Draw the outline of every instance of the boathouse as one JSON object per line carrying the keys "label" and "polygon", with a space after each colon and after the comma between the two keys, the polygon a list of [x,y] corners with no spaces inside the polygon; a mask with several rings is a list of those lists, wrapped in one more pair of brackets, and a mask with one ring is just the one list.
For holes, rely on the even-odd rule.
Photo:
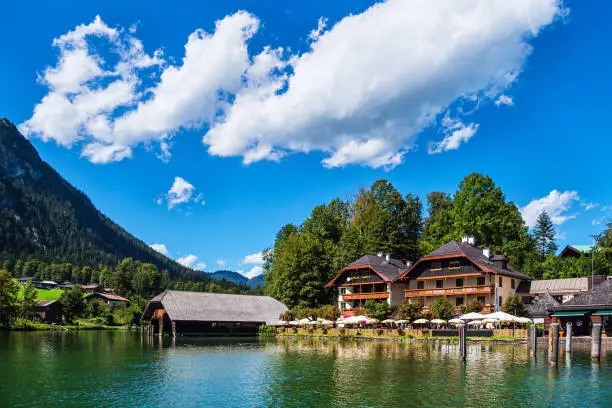
{"label": "boathouse", "polygon": [[150,300],[142,316],[142,321],[149,321],[149,330],[161,334],[165,332],[170,333],[174,336],[179,335],[236,336],[252,336],[256,335],[258,327],[264,324],[272,324],[278,320],[280,315],[288,310],[284,304],[268,296],[241,295],[167,290]]}

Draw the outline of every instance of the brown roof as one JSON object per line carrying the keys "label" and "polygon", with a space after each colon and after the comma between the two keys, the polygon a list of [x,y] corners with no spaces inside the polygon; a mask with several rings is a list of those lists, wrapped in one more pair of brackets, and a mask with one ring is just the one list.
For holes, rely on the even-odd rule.
{"label": "brown roof", "polygon": [[341,269],[341,271],[325,286],[327,287],[331,286],[341,275],[344,271],[353,269],[370,268],[383,279],[383,281],[389,282],[393,281],[403,273],[408,270],[408,266],[404,263],[391,257],[387,262],[386,256],[370,255],[365,255]]}
{"label": "brown roof", "polygon": [[496,264],[494,261],[503,259],[500,255],[495,255],[490,258],[485,257],[482,249],[456,240],[452,240],[421,258],[415,264],[411,269],[403,273],[399,278],[403,278],[419,263],[423,261],[445,258],[450,258],[455,256],[467,258],[483,269],[484,271],[523,280],[531,280],[532,278],[516,270],[509,265],[503,268]]}
{"label": "brown roof", "polygon": [[532,318],[537,317],[544,317],[550,314],[548,311],[559,305],[559,302],[555,300],[551,294],[547,292],[543,294],[537,296],[539,297],[531,304],[525,304],[524,307],[527,316]]}
{"label": "brown roof", "polygon": [[92,296],[98,296],[110,301],[118,301],[129,302],[129,300],[123,297],[114,294],[108,293],[95,292]]}
{"label": "brown roof", "polygon": [[37,300],[36,302],[37,306],[44,307],[46,307],[56,302],[59,302],[56,300]]}

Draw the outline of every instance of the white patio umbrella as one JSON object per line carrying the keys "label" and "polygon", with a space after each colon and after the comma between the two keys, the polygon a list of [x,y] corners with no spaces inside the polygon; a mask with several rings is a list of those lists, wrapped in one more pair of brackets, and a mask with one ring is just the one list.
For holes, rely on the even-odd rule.
{"label": "white patio umbrella", "polygon": [[343,323],[346,324],[356,324],[365,323],[368,319],[367,317],[363,316],[351,316],[343,320]]}
{"label": "white patio umbrella", "polygon": [[518,317],[516,320],[517,323],[524,324],[532,323],[532,320],[526,317]]}
{"label": "white patio umbrella", "polygon": [[377,319],[373,318],[369,318],[365,323],[369,325],[376,324],[380,323],[381,322]]}
{"label": "white patio umbrella", "polygon": [[482,324],[481,321],[477,320],[472,320],[471,322],[470,320],[467,324],[471,326],[478,326]]}
{"label": "white patio umbrella", "polygon": [[294,320],[289,322],[289,325],[296,326],[300,326],[303,324],[299,321]]}
{"label": "white patio umbrella", "polygon": [[443,324],[447,323],[447,321],[442,319],[433,319],[432,318],[431,323],[438,324]]}
{"label": "white patio umbrella", "polygon": [[312,326],[320,324],[317,320],[312,320],[314,321],[308,321],[303,324],[305,325],[312,325]]}
{"label": "white patio umbrella", "polygon": [[429,322],[429,320],[427,319],[418,319],[413,322],[415,324],[425,324]]}
{"label": "white patio umbrella", "polygon": [[464,320],[481,320],[485,318],[486,317],[490,317],[479,313],[478,313],[473,312],[469,313],[459,316],[459,319]]}
{"label": "white patio umbrella", "polygon": [[396,321],[395,320],[395,324],[405,324],[410,323],[410,321],[406,319],[401,319]]}
{"label": "white patio umbrella", "polygon": [[463,324],[464,322],[463,320],[456,318],[452,319],[451,319],[448,321],[449,323],[457,325],[458,324]]}
{"label": "white patio umbrella", "polygon": [[496,319],[500,321],[501,322],[515,322],[517,318],[516,316],[500,311],[498,312],[492,313],[485,315],[484,319],[485,318]]}
{"label": "white patio umbrella", "polygon": [[282,320],[280,320],[272,325],[277,326],[285,326],[289,325],[289,322]]}
{"label": "white patio umbrella", "polygon": [[490,318],[486,318],[482,320],[481,323],[486,324],[491,323],[495,324],[501,322],[497,319]]}
{"label": "white patio umbrella", "polygon": [[392,324],[396,322],[396,320],[394,319],[389,318],[384,320],[380,323],[387,324]]}
{"label": "white patio umbrella", "polygon": [[333,325],[334,322],[332,321],[320,318],[317,318],[317,320],[318,324],[323,325]]}

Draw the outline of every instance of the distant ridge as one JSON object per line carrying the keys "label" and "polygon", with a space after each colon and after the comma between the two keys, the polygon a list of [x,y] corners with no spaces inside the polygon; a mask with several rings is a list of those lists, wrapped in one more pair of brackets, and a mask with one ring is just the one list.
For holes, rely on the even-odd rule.
{"label": "distant ridge", "polygon": [[228,270],[219,270],[219,271],[208,273],[212,278],[216,280],[223,280],[237,284],[241,285],[245,285],[251,289],[256,289],[259,287],[263,287],[263,280],[264,282],[263,274],[254,277],[250,279],[241,274],[240,273]]}
{"label": "distant ridge", "polygon": [[157,252],[122,228],[96,209],[88,197],[65,180],[52,167],[42,160],[33,146],[8,119],[0,119],[0,256],[4,259],[26,259],[29,255],[48,262],[68,262],[78,265],[114,265],[120,260],[127,257],[154,264],[161,270],[167,270],[171,276],[190,275],[198,279],[209,280],[209,276],[185,267]]}

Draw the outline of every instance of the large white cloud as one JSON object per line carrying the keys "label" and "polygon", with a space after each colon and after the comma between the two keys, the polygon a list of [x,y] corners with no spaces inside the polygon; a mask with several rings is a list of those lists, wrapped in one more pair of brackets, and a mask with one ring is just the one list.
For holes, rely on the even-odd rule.
{"label": "large white cloud", "polygon": [[264,263],[263,257],[263,253],[262,252],[258,252],[245,256],[242,261],[242,264],[253,264],[260,265]]}
{"label": "large white cloud", "polygon": [[157,198],[157,203],[161,205],[166,201],[169,210],[180,204],[193,203],[198,203],[205,204],[202,194],[194,195],[196,189],[195,186],[180,176],[176,176],[172,184],[167,193]]}
{"label": "large white cloud", "polygon": [[250,279],[257,276],[261,275],[263,272],[263,267],[258,265],[254,265],[250,270],[246,271],[242,270],[243,269],[238,269],[237,272]]}
{"label": "large white cloud", "polygon": [[193,254],[190,254],[183,257],[178,258],[177,261],[180,264],[186,267],[196,270],[203,270],[205,269],[207,265],[203,262],[199,260],[198,256],[197,256]]}
{"label": "large white cloud", "polygon": [[568,191],[560,192],[555,189],[550,192],[547,196],[533,200],[525,206],[520,209],[521,214],[527,225],[532,228],[536,225],[538,216],[543,212],[547,212],[554,224],[562,224],[568,220],[576,217],[572,214],[566,214],[574,203],[579,201],[580,197],[576,191]]}
{"label": "large white cloud", "polygon": [[[287,49],[267,47],[249,53],[248,42],[257,32],[261,22],[243,10],[218,21],[213,34],[196,29],[187,40],[181,64],[165,63],[159,50],[148,54],[132,30],[108,27],[98,16],[91,24],[80,26],[53,41],[60,51],[56,65],[46,69],[40,78],[50,91],[35,108],[32,117],[21,125],[22,132],[69,146],[78,141],[84,146],[82,155],[97,163],[120,160],[131,156],[132,148],[141,143],[158,142],[163,159],[169,159],[170,138],[180,129],[207,129],[203,139],[210,155],[242,157],[245,163],[279,159],[291,152],[325,151],[324,166],[333,167],[356,163],[374,167],[392,167],[401,163],[415,142],[417,134],[448,114],[461,124],[467,111],[473,111],[486,102],[510,101],[510,95],[500,98],[521,72],[532,49],[528,41],[564,13],[560,0],[436,0],[389,0],[371,7],[360,14],[347,16],[326,31],[326,22],[323,18],[309,36],[310,46],[306,53],[291,53]],[[446,133],[433,150],[454,149],[474,135],[477,125],[469,124],[460,133]],[[91,43],[92,38],[110,44],[109,52],[119,61],[113,65]],[[156,67],[162,71],[160,77],[151,78]]]}
{"label": "large white cloud", "polygon": [[323,164],[330,167],[359,163],[374,167],[397,165],[414,142],[416,134],[431,124],[454,104],[493,101],[515,80],[531,50],[527,41],[564,12],[558,0],[524,0],[512,1],[482,0],[462,1],[450,0],[428,1],[389,0],[373,6],[361,14],[346,17],[325,33],[320,26],[308,53],[290,57],[291,74],[284,78],[285,71],[277,72],[280,62],[268,65],[275,67],[261,86],[247,87],[238,93],[235,101],[223,119],[213,126],[203,139],[211,154],[223,156],[242,156],[246,163],[264,159],[276,160],[287,152],[320,150],[329,153]]}
{"label": "large white cloud", "polygon": [[165,244],[159,244],[155,243],[150,245],[150,247],[156,251],[166,256],[166,257],[170,257],[170,253]]}

